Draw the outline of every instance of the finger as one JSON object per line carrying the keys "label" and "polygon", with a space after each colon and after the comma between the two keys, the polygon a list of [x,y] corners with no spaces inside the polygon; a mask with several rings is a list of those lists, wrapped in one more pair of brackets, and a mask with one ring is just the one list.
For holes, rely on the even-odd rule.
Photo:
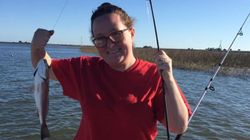
{"label": "finger", "polygon": [[159,68],[157,69],[162,70],[169,70],[169,66],[167,65],[161,65],[157,67]]}
{"label": "finger", "polygon": [[172,59],[170,58],[166,55],[163,56],[161,55],[156,58],[156,62],[163,63],[164,63],[168,62]]}
{"label": "finger", "polygon": [[54,34],[54,30],[50,30],[48,31],[50,36],[52,36]]}
{"label": "finger", "polygon": [[47,37],[43,39],[43,42],[47,44],[49,40],[49,37]]}
{"label": "finger", "polygon": [[163,62],[162,58],[161,57],[157,55],[155,58],[155,63],[159,64]]}
{"label": "finger", "polygon": [[52,30],[49,31],[45,29],[39,28],[35,31],[35,33],[32,40],[32,45],[37,47],[41,46],[45,47],[43,46],[46,46],[51,36],[52,34],[53,36],[54,31]]}
{"label": "finger", "polygon": [[161,50],[159,51],[160,55],[166,55],[166,52],[163,50]]}
{"label": "finger", "polygon": [[156,55],[166,55],[166,52],[164,50],[160,50],[156,52]]}

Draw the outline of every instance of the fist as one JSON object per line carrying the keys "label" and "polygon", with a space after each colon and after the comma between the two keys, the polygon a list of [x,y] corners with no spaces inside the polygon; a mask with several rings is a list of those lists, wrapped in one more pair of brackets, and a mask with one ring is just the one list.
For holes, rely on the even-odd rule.
{"label": "fist", "polygon": [[54,31],[52,30],[49,31],[49,30],[39,28],[39,30],[38,28],[35,32],[31,43],[32,47],[39,48],[44,47],[48,44],[47,43],[52,35],[54,34]]}
{"label": "fist", "polygon": [[161,50],[157,52],[155,56],[155,62],[157,65],[160,72],[162,72],[163,76],[167,78],[167,77],[171,77],[172,75],[172,59],[162,50]]}

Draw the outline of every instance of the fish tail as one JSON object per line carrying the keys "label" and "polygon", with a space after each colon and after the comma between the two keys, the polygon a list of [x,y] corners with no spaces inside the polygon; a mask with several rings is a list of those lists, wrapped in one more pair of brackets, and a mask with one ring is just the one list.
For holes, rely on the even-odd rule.
{"label": "fish tail", "polygon": [[42,124],[41,127],[41,140],[42,140],[51,136],[50,135],[48,128],[46,124]]}

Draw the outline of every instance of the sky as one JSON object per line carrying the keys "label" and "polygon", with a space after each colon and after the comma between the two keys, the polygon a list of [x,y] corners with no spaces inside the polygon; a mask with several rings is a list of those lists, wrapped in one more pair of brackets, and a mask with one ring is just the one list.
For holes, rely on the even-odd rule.
{"label": "sky", "polygon": [[[123,8],[129,15],[135,19],[135,26],[136,34],[135,47],[151,46],[156,47],[155,37],[152,19],[150,12],[148,0],[89,0],[0,0],[0,41],[25,41],[30,42],[34,33],[37,28],[54,29],[55,33],[51,38],[49,43],[84,45],[92,45],[90,38],[90,18],[93,10],[104,2],[109,2]],[[218,48],[221,42],[222,49],[227,49],[250,11],[250,0],[152,0],[155,15],[160,47],[163,48],[170,48],[185,49],[190,48],[195,49]],[[243,36],[239,36],[232,48],[234,50],[245,50],[250,51],[250,16],[243,29]],[[63,8],[61,16],[60,15]]]}

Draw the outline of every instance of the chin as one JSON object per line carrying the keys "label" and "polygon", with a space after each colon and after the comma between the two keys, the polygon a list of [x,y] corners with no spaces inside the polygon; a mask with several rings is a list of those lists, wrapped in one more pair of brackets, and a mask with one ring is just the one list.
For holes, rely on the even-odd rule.
{"label": "chin", "polygon": [[114,59],[111,58],[108,60],[105,61],[110,65],[114,66],[121,65],[124,61],[125,60],[122,56],[121,58],[116,59],[112,58]]}

